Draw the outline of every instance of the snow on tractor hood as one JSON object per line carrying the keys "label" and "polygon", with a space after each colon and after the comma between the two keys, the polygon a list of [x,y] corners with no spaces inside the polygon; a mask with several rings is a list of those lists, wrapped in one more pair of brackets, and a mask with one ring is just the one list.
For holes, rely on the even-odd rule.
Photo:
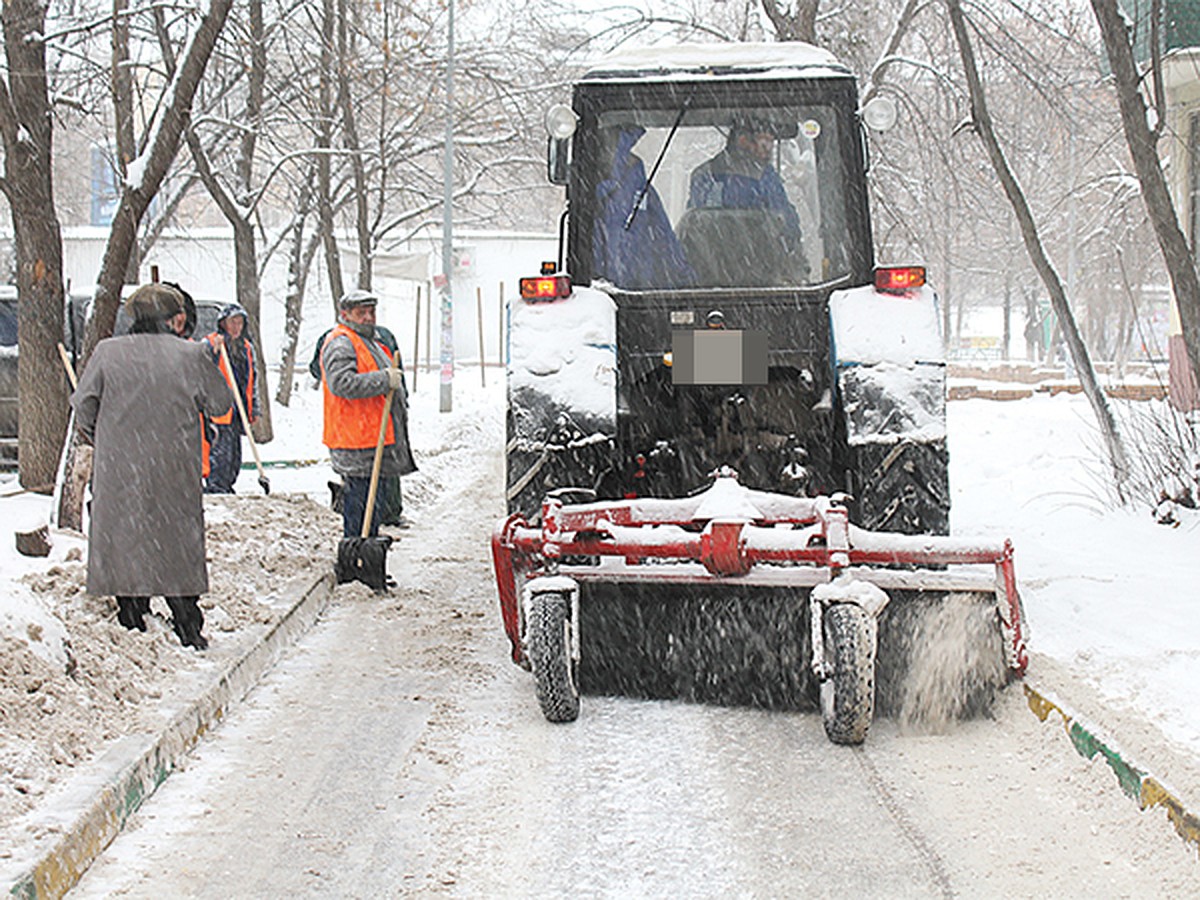
{"label": "snow on tractor hood", "polygon": [[836,371],[837,387],[846,411],[849,444],[892,443],[902,440],[937,441],[945,437],[945,369],[936,295],[928,286],[898,294],[879,292],[872,285],[833,293],[830,298],[831,352]]}
{"label": "snow on tractor hood", "polygon": [[609,295],[594,288],[575,286],[570,297],[550,302],[529,302],[515,298],[510,307],[510,364],[508,376],[510,390],[531,389],[557,401],[566,408],[615,420],[616,348],[616,307]]}
{"label": "snow on tractor hood", "polygon": [[829,304],[833,350],[837,365],[891,363],[899,365],[911,365],[915,363],[944,363],[945,359],[941,337],[936,294],[927,286],[900,294],[881,293],[871,285],[832,293]]}

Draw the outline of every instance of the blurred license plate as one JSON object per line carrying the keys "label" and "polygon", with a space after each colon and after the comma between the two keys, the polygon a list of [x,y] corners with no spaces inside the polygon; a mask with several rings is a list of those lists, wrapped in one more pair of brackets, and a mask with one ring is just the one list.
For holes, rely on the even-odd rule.
{"label": "blurred license plate", "polygon": [[672,333],[672,383],[679,385],[734,385],[767,384],[768,378],[766,331],[709,329],[705,330],[677,330]]}

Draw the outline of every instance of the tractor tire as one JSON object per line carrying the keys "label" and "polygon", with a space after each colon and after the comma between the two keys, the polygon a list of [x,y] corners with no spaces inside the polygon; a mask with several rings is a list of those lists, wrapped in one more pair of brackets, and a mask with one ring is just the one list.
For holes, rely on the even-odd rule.
{"label": "tractor tire", "polygon": [[864,529],[909,534],[949,534],[950,499],[947,448],[944,440],[925,442],[904,440],[896,443],[863,444],[850,447],[850,493],[857,501],[853,521]]}
{"label": "tractor tire", "polygon": [[873,717],[876,642],[877,632],[874,617],[860,606],[850,603],[834,603],[824,609],[822,619],[825,677],[820,686],[820,699],[823,723],[828,739],[837,744],[857,745],[863,742]]}
{"label": "tractor tire", "polygon": [[545,718],[551,722],[568,722],[576,720],[579,714],[580,702],[575,661],[572,652],[571,606],[569,596],[561,592],[546,592],[534,595],[530,601],[526,626],[527,650],[535,680],[537,697]]}

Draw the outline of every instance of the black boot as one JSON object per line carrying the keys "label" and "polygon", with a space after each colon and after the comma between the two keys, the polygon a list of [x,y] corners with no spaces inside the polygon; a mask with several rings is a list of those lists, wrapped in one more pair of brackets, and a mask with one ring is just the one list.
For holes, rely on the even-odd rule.
{"label": "black boot", "polygon": [[144,620],[144,616],[149,610],[149,598],[142,596],[118,596],[118,622],[129,630],[147,631],[147,627]]}
{"label": "black boot", "polygon": [[198,605],[198,599],[195,595],[184,597],[167,597],[166,600],[172,612],[174,630],[184,646],[191,646],[198,650],[204,650],[208,648],[208,643],[201,633],[203,625],[203,614]]}

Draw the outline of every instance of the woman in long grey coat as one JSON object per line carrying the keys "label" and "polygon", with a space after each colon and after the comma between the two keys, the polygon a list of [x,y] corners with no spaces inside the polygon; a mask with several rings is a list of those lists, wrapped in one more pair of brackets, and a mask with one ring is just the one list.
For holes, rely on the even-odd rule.
{"label": "woman in long grey coat", "polygon": [[143,629],[150,596],[163,595],[171,607],[175,630],[184,644],[205,649],[198,596],[208,590],[202,497],[201,460],[201,415],[220,415],[230,410],[231,393],[219,370],[212,365],[205,347],[178,337],[173,326],[185,314],[182,299],[176,290],[156,283],[138,288],[125,303],[134,323],[129,335],[101,340],[88,361],[72,399],[79,431],[94,447],[87,583],[90,594],[117,596],[119,620],[125,627]]}

